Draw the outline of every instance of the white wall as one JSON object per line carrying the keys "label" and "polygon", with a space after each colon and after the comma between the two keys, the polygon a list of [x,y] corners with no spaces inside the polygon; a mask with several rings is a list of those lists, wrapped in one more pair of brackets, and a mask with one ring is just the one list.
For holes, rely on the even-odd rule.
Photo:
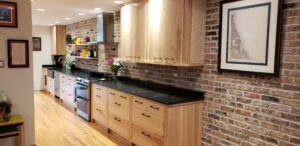
{"label": "white wall", "polygon": [[[25,144],[26,146],[35,144],[34,118],[34,106],[33,83],[33,76],[32,53],[32,27],[31,8],[31,4],[30,0],[8,0],[10,1],[17,2],[18,6],[18,28],[8,28],[0,27],[0,60],[5,60],[5,68],[3,69],[0,68],[0,90],[4,90],[10,98],[13,105],[12,110],[13,114],[21,114],[25,119]],[[24,39],[29,40],[30,58],[30,68],[11,69],[7,68],[7,39]],[[13,139],[0,139],[0,146],[13,146]]]}
{"label": "white wall", "polygon": [[42,51],[33,51],[33,59],[34,85],[34,90],[41,90],[44,83],[43,81],[42,72],[42,65],[47,64],[52,64],[51,56],[52,40],[52,28],[48,26],[33,26],[32,29],[33,32],[32,33],[33,37],[41,37],[42,41]]}

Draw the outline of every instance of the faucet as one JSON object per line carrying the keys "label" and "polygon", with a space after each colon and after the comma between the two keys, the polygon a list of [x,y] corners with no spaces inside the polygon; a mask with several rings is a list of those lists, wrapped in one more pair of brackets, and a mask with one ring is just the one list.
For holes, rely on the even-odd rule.
{"label": "faucet", "polygon": [[58,61],[56,62],[60,63],[64,58],[63,57],[59,57]]}

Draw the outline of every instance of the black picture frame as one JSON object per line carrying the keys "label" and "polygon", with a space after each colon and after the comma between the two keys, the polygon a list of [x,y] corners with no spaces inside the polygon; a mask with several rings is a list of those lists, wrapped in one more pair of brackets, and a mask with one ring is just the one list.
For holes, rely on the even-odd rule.
{"label": "black picture frame", "polygon": [[280,60],[281,44],[282,27],[283,13],[283,6],[284,0],[278,0],[278,11],[277,20],[276,37],[275,46],[274,66],[274,70],[272,73],[268,73],[252,71],[246,71],[235,69],[236,70],[230,69],[224,69],[221,67],[222,51],[222,31],[223,33],[222,27],[224,22],[223,21],[223,5],[226,4],[234,2],[244,1],[246,0],[223,0],[221,1],[220,2],[220,7],[219,18],[220,22],[219,29],[219,37],[218,48],[219,46],[218,53],[218,72],[221,74],[225,72],[235,73],[242,74],[244,73],[257,75],[268,76],[273,76],[278,77],[280,76],[281,58]]}
{"label": "black picture frame", "polygon": [[33,51],[41,51],[42,49],[42,41],[41,37],[33,37]]}
{"label": "black picture frame", "polygon": [[0,27],[6,27],[17,28],[18,26],[18,14],[17,3],[14,2],[0,1],[0,15],[6,15],[6,18],[5,16],[1,19],[0,20]]}
{"label": "black picture frame", "polygon": [[[29,67],[29,41],[27,40],[21,40],[9,39],[7,40],[8,48],[8,67],[11,68],[25,68]],[[16,58],[18,57],[23,57],[21,58]],[[18,60],[19,59],[21,60]]]}

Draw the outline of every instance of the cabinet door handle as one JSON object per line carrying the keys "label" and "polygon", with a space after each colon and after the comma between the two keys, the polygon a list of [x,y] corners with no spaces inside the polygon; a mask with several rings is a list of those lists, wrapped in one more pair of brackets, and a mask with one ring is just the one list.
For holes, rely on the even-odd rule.
{"label": "cabinet door handle", "polygon": [[96,95],[96,97],[101,98],[101,96],[100,95]]}
{"label": "cabinet door handle", "polygon": [[126,96],[121,96],[123,95],[119,96],[124,99],[128,99],[127,98]]}
{"label": "cabinet door handle", "polygon": [[110,92],[111,95],[117,95],[114,93]]}
{"label": "cabinet door handle", "polygon": [[120,106],[121,106],[121,104],[116,102],[113,104]]}
{"label": "cabinet door handle", "polygon": [[102,111],[99,109],[95,109],[100,112]]}
{"label": "cabinet door handle", "polygon": [[136,100],[134,101],[139,104],[143,104],[144,103]]}
{"label": "cabinet door handle", "polygon": [[[166,65],[167,64],[175,64],[175,59],[173,58],[165,58]],[[170,61],[170,62],[169,63],[169,61]]]}
{"label": "cabinet door handle", "polygon": [[115,117],[114,120],[115,120],[119,122],[121,121],[121,120]]}
{"label": "cabinet door handle", "polygon": [[161,109],[159,107],[155,107],[151,105],[150,108],[157,110]]}
{"label": "cabinet door handle", "polygon": [[101,90],[103,89],[97,88],[95,89],[100,90]]}
{"label": "cabinet door handle", "polygon": [[[160,58],[154,57],[154,63],[161,63],[162,62],[162,58]],[[157,62],[157,60],[158,60],[158,61]]]}
{"label": "cabinet door handle", "polygon": [[150,118],[151,116],[144,113],[140,114],[144,116],[146,116],[144,117]]}
{"label": "cabinet door handle", "polygon": [[151,137],[151,135],[147,134],[143,131],[141,133],[146,136],[149,137]]}

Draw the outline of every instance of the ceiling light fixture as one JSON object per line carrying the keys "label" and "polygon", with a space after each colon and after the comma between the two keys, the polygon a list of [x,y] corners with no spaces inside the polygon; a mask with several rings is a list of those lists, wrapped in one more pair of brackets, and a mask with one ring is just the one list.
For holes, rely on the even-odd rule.
{"label": "ceiling light fixture", "polygon": [[94,8],[94,10],[99,11],[103,10],[100,8]]}
{"label": "ceiling light fixture", "polygon": [[115,0],[115,3],[118,4],[122,4],[124,2],[121,0]]}
{"label": "ceiling light fixture", "polygon": [[39,8],[35,10],[38,10],[36,11],[44,12],[45,10],[46,9]]}
{"label": "ceiling light fixture", "polygon": [[48,24],[49,26],[53,26],[55,24]]}
{"label": "ceiling light fixture", "polygon": [[78,13],[79,16],[84,16],[86,14],[82,13]]}
{"label": "ceiling light fixture", "polygon": [[61,22],[56,21],[55,24],[59,24]]}
{"label": "ceiling light fixture", "polygon": [[65,18],[65,20],[69,20],[68,21],[72,19],[70,18]]}

